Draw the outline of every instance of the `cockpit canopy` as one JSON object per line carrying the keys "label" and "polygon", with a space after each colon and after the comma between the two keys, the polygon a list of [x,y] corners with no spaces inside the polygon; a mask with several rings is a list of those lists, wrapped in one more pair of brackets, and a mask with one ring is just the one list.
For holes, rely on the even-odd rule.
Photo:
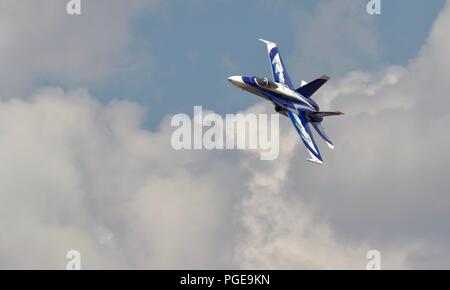
{"label": "cockpit canopy", "polygon": [[265,88],[275,89],[279,87],[278,86],[275,82],[271,81],[266,78],[257,78],[259,77],[255,78],[255,82],[256,82],[258,86]]}

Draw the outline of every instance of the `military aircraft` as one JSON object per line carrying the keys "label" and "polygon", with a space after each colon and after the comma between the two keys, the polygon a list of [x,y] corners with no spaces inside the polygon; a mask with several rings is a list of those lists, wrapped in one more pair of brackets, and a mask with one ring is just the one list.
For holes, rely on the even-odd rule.
{"label": "military aircraft", "polygon": [[339,115],[344,114],[341,112],[321,112],[316,102],[311,98],[314,93],[329,80],[328,76],[324,75],[319,78],[308,83],[303,80],[300,87],[295,89],[289,76],[283,61],[280,55],[277,44],[266,40],[259,39],[266,44],[269,57],[271,64],[273,76],[273,81],[267,78],[238,76],[231,76],[228,79],[233,85],[259,96],[273,103],[275,107],[275,111],[285,116],[290,118],[308,151],[310,155],[309,161],[319,164],[323,163],[322,157],[314,139],[310,126],[310,123],[331,149],[335,147],[325,132],[321,124],[324,117]]}

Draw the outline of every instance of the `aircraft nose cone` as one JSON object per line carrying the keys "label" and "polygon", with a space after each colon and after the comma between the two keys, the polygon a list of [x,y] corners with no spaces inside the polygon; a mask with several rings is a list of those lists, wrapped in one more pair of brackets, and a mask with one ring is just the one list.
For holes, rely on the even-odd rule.
{"label": "aircraft nose cone", "polygon": [[234,85],[239,85],[243,83],[242,78],[241,76],[232,76],[228,78],[228,81]]}

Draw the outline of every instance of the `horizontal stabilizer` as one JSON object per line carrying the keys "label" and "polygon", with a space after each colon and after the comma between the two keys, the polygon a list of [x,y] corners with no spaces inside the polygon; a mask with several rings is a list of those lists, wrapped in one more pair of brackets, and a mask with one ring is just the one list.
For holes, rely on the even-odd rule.
{"label": "horizontal stabilizer", "polygon": [[322,126],[320,122],[312,122],[313,127],[315,128],[317,132],[320,136],[327,144],[330,149],[334,149],[334,145],[330,138],[329,137],[325,132],[323,127]]}
{"label": "horizontal stabilizer", "polygon": [[330,79],[328,76],[324,75],[319,78],[307,84],[303,85],[295,91],[297,92],[303,96],[307,98],[309,98],[322,86]]}
{"label": "horizontal stabilizer", "polygon": [[324,118],[322,117],[335,116],[340,115],[344,115],[344,113],[339,111],[335,111],[337,112],[319,112],[309,113],[312,114],[315,116],[320,117]]}

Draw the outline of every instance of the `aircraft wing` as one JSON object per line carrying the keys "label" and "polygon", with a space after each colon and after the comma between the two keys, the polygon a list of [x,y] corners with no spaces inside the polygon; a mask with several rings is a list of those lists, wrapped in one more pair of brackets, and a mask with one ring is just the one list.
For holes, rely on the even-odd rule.
{"label": "aircraft wing", "polygon": [[258,39],[266,44],[269,57],[271,65],[273,76],[274,81],[280,83],[287,85],[290,89],[295,90],[293,86],[290,78],[288,74],[285,66],[278,49],[277,44],[263,39]]}
{"label": "aircraft wing", "polygon": [[310,128],[309,123],[301,112],[297,114],[287,110],[288,115],[295,127],[302,140],[308,151],[311,157],[311,158],[307,160],[318,164],[322,164],[323,162],[320,152],[314,140],[312,132]]}

